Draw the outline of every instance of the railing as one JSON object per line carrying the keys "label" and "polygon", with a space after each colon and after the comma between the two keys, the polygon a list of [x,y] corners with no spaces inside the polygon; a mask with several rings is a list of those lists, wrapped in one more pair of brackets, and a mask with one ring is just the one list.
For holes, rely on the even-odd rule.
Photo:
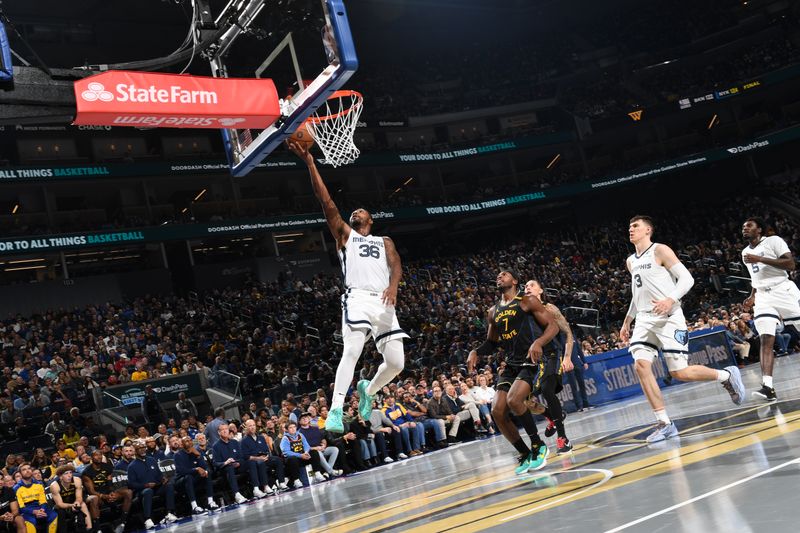
{"label": "railing", "polygon": [[562,312],[569,323],[575,324],[581,327],[599,329],[600,327],[600,320],[599,311],[595,309],[579,307],[567,307]]}
{"label": "railing", "polygon": [[751,281],[749,277],[735,276],[726,276],[724,281],[725,289],[731,292],[737,292],[743,295],[749,295],[751,292]]}
{"label": "railing", "polygon": [[99,414],[103,422],[112,425],[116,430],[123,431],[128,424],[134,423],[136,414],[140,412],[140,403],[125,405],[121,399],[106,391],[102,391],[98,408]]}
{"label": "railing", "polygon": [[241,377],[222,370],[211,371],[209,378],[211,386],[232,397],[234,399],[229,403],[233,404],[242,400],[240,384],[241,386]]}

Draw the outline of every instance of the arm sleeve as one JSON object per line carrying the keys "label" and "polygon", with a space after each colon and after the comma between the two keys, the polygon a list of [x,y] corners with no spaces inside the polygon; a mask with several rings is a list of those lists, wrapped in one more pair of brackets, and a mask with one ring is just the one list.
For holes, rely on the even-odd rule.
{"label": "arm sleeve", "polygon": [[496,350],[499,345],[498,341],[494,341],[487,339],[480,346],[476,348],[476,353],[480,356],[484,356],[493,354]]}
{"label": "arm sleeve", "polygon": [[632,297],[626,316],[628,316],[632,318],[635,318],[637,311],[635,303],[635,301]]}
{"label": "arm sleeve", "polygon": [[676,278],[676,288],[667,296],[676,302],[686,295],[694,284],[694,280],[691,274],[685,266],[680,262],[678,262],[669,269],[671,275]]}

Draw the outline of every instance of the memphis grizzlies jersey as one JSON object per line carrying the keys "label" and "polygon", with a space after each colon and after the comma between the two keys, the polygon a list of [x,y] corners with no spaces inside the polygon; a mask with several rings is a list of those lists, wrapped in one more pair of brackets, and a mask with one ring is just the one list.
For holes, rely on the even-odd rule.
{"label": "memphis grizzlies jersey", "polygon": [[[757,263],[751,264],[745,263],[746,268],[750,274],[752,286],[757,289],[770,287],[778,284],[788,279],[788,272],[782,269],[767,265],[763,263]],[[772,259],[776,259],[785,254],[790,252],[789,248],[785,241],[779,236],[773,235],[762,239],[755,247],[747,246],[742,252],[743,260],[745,254],[752,254]]]}
{"label": "memphis grizzlies jersey", "polygon": [[[652,243],[641,255],[633,254],[628,258],[632,279],[632,289],[633,301],[637,312],[651,312],[653,307],[652,300],[664,300],[675,289],[676,283],[672,276],[666,268],[656,262],[655,251],[659,243]],[[670,314],[674,311],[681,304],[677,301]]]}
{"label": "memphis grizzlies jersey", "polygon": [[382,292],[389,286],[390,274],[383,237],[369,235],[364,236],[351,229],[349,237],[344,247],[337,251],[343,271],[345,289],[358,289],[376,292]]}

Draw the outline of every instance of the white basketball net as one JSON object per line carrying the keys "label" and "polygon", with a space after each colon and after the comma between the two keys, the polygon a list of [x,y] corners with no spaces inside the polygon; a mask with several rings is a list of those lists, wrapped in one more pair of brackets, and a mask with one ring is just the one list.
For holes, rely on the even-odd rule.
{"label": "white basketball net", "polygon": [[360,154],[360,150],[355,146],[354,135],[357,124],[363,108],[363,97],[360,93],[353,91],[338,91],[321,106],[316,111],[308,122],[308,129],[312,134],[316,143],[321,149],[325,158],[324,162],[334,167],[349,164],[356,160]]}

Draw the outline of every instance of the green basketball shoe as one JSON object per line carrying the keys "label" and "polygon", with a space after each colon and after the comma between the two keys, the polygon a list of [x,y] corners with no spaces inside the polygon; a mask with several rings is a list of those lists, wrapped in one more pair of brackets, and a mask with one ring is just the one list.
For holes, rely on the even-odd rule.
{"label": "green basketball shoe", "polygon": [[359,395],[359,412],[364,420],[369,420],[372,410],[372,404],[374,396],[367,393],[367,389],[369,384],[369,380],[360,380],[357,384],[357,388]]}
{"label": "green basketball shoe", "polygon": [[330,410],[327,418],[325,424],[325,430],[326,430],[332,433],[337,433],[344,434],[344,429],[342,417],[343,415],[343,411],[341,407],[337,407]]}

